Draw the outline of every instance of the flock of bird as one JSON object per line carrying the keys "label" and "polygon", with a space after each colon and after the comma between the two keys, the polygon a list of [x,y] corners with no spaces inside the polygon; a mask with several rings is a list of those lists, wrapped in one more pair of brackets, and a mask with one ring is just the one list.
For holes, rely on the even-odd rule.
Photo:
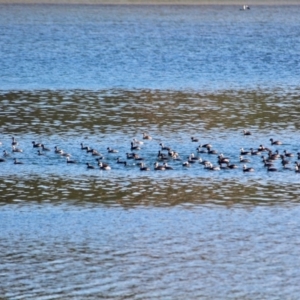
{"label": "flock of bird", "polygon": [[[137,165],[141,171],[148,171],[153,170],[158,171],[171,170],[174,168],[168,163],[174,161],[179,161],[182,166],[187,168],[196,163],[203,165],[204,169],[215,171],[226,169],[236,169],[243,165],[242,172],[253,172],[256,170],[252,167],[247,167],[247,163],[251,162],[249,156],[260,156],[262,165],[267,171],[274,172],[280,169],[274,166],[275,161],[279,161],[283,169],[293,170],[297,173],[300,173],[300,163],[294,160],[294,168],[292,160],[295,155],[299,161],[300,157],[300,152],[294,154],[284,150],[280,154],[278,148],[274,151],[267,147],[260,145],[257,149],[251,148],[248,150],[240,149],[239,160],[239,164],[232,164],[229,157],[227,157],[213,148],[211,144],[201,144],[195,148],[196,156],[193,152],[184,158],[180,156],[178,152],[160,142],[159,146],[160,148],[157,153],[156,160],[152,168],[146,164],[145,159],[138,154],[138,153],[145,141],[151,141],[153,137],[143,132],[142,141],[134,139],[130,142],[131,146],[130,151],[126,153],[126,159],[121,160],[118,150],[108,147],[106,148],[108,155],[115,154],[114,163],[129,166],[128,160],[133,160],[135,165]],[[97,164],[96,166],[86,161],[87,169],[94,169],[98,168],[102,170],[110,170],[114,168],[112,164],[105,161],[104,155],[92,148],[81,143],[81,150],[84,151],[94,157]],[[43,144],[32,141],[33,148],[37,149],[36,155],[45,155],[46,152],[51,151],[58,155],[66,158],[66,164],[75,164],[78,162],[70,157],[73,156],[56,146],[52,149],[48,148]],[[15,137],[12,137],[11,148],[11,153],[3,149],[3,157],[0,158],[0,162],[4,162],[10,157],[16,153],[23,153],[22,149],[18,147],[18,142]],[[281,142],[270,138],[270,142],[271,146],[279,146],[284,144]],[[199,139],[195,137],[191,137],[191,142],[195,143],[199,143]],[[14,157],[14,164],[23,164],[23,162]],[[243,135],[247,136],[252,135],[250,131],[243,130]],[[198,155],[206,155],[210,159],[204,160]],[[210,162],[214,159],[214,163]]]}

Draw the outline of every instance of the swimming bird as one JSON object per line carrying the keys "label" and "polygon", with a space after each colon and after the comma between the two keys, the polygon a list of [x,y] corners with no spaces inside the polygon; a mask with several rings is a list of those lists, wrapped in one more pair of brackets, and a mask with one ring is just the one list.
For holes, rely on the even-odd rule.
{"label": "swimming bird", "polygon": [[141,149],[139,146],[134,144],[134,142],[131,142],[131,151],[136,151]]}
{"label": "swimming bird", "polygon": [[145,165],[142,161],[140,165],[140,170],[143,171],[150,171],[150,168],[146,166]]}
{"label": "swimming bird", "polygon": [[17,148],[14,146],[12,146],[12,152],[18,153],[16,152],[21,153],[24,151],[22,149],[18,148]]}
{"label": "swimming bird", "polygon": [[292,153],[290,153],[285,150],[283,151],[285,156],[288,157],[292,157],[295,155]]}
{"label": "swimming bird", "polygon": [[207,153],[210,154],[216,154],[219,153],[215,150],[212,150],[211,147],[207,147],[208,151]]}
{"label": "swimming bird", "polygon": [[201,144],[197,147],[200,148],[208,148],[206,149],[211,148],[212,148],[212,145],[209,143],[205,143],[207,144]]}
{"label": "swimming bird", "polygon": [[42,150],[38,150],[37,154],[40,156],[42,155],[46,155],[42,152],[40,151]]}
{"label": "swimming bird", "polygon": [[88,146],[84,146],[82,142],[80,145],[81,145],[81,150],[88,150]]}
{"label": "swimming bird", "polygon": [[245,164],[243,167],[243,172],[253,172],[254,170],[255,169],[251,167],[247,167]]}
{"label": "swimming bird", "polygon": [[207,151],[203,149],[201,149],[201,145],[196,148],[196,149],[198,153],[207,153]]}
{"label": "swimming bird", "polygon": [[168,165],[166,162],[162,164],[164,165],[162,166],[164,166],[166,170],[173,170],[173,167]]}
{"label": "swimming bird", "polygon": [[152,137],[149,135],[145,133],[143,133],[143,139],[148,140],[152,140]]}
{"label": "swimming bird", "polygon": [[97,151],[98,150],[93,149],[92,153],[91,151],[92,156],[104,156],[102,154]]}
{"label": "swimming bird", "polygon": [[133,159],[136,160],[141,161],[139,160],[144,160],[144,158],[139,156],[138,154],[134,153],[133,154]]}
{"label": "swimming bird", "polygon": [[99,162],[99,166],[101,170],[111,170],[111,168],[107,163]]}
{"label": "swimming bird", "polygon": [[71,160],[68,155],[66,158],[67,163],[73,163],[71,164],[78,163],[74,160]]}
{"label": "swimming bird", "polygon": [[159,165],[158,162],[155,162],[154,165],[154,170],[158,170],[162,171],[166,169],[163,165]]}
{"label": "swimming bird", "polygon": [[95,167],[89,163],[87,161],[86,166],[87,164],[87,169],[95,169]]}
{"label": "swimming bird", "polygon": [[107,147],[108,153],[118,153],[119,151],[115,149],[113,149],[109,147]]}
{"label": "swimming bird", "polygon": [[265,167],[272,167],[273,165],[272,160],[268,160],[263,156],[262,155],[263,162]]}
{"label": "swimming bird", "polygon": [[44,146],[44,144],[41,144],[42,150],[45,151],[52,151],[50,149]]}
{"label": "swimming bird", "polygon": [[126,153],[127,160],[128,159],[134,159],[134,157],[135,153]]}
{"label": "swimming bird", "polygon": [[141,145],[145,144],[143,142],[138,140],[134,138],[133,140],[134,144]]}
{"label": "swimming bird", "polygon": [[14,158],[14,164],[23,164],[23,162],[17,160],[17,158]]}
{"label": "swimming bird", "polygon": [[3,157],[10,157],[10,154],[6,151],[8,150],[3,150]]}
{"label": "swimming bird", "polygon": [[296,174],[297,173],[300,173],[300,169],[296,164],[295,169]]}
{"label": "swimming bird", "polygon": [[274,141],[272,137],[271,139],[270,137],[271,145],[282,145],[282,142],[280,141]]}
{"label": "swimming bird", "polygon": [[42,147],[42,144],[41,143],[37,143],[34,141],[32,141],[33,147],[35,148]]}
{"label": "swimming bird", "polygon": [[270,166],[267,168],[268,173],[269,172],[273,172],[278,171],[278,169],[274,167]]}
{"label": "swimming bird", "polygon": [[117,159],[117,163],[120,164],[124,164],[125,167],[127,164],[127,162],[126,161],[122,161],[119,156]]}
{"label": "swimming bird", "polygon": [[5,162],[6,160],[4,158],[0,158],[0,162]]}
{"label": "swimming bird", "polygon": [[261,155],[261,151],[257,150],[256,152],[253,148],[250,148],[251,153],[250,151],[251,155]]}
{"label": "swimming bird", "polygon": [[252,134],[250,131],[244,130],[243,130],[243,134],[247,136],[249,135],[253,135]]}
{"label": "swimming bird", "polygon": [[251,154],[251,151],[247,151],[242,148],[240,150],[240,154],[242,155],[246,155]]}
{"label": "swimming bird", "polygon": [[158,144],[161,146],[161,150],[164,151],[162,150],[171,151],[171,148],[166,146],[165,147],[163,143]]}
{"label": "swimming bird", "polygon": [[227,164],[227,168],[231,169],[235,169],[240,167],[234,164],[229,164],[229,161]]}
{"label": "swimming bird", "polygon": [[199,142],[199,139],[194,137],[191,137],[191,141],[194,142]]}
{"label": "swimming bird", "polygon": [[190,167],[190,163],[188,161],[184,161],[182,164],[183,167]]}
{"label": "swimming bird", "polygon": [[12,141],[11,145],[14,146],[18,145],[18,143],[15,138],[16,137],[12,137]]}
{"label": "swimming bird", "polygon": [[211,170],[214,171],[219,171],[220,169],[220,167],[219,166],[215,166],[210,162],[205,165],[205,169]]}
{"label": "swimming bird", "polygon": [[246,158],[245,158],[242,156],[240,156],[240,162],[245,163],[250,162],[250,160]]}
{"label": "swimming bird", "polygon": [[290,163],[290,161],[284,158],[284,155],[280,155],[281,159],[281,163],[284,167]]}
{"label": "swimming bird", "polygon": [[169,158],[169,156],[168,155],[161,152],[161,150],[159,150],[157,156],[158,159],[161,160],[168,160]]}
{"label": "swimming bird", "polygon": [[229,163],[230,159],[228,157],[224,157],[224,156],[222,153],[218,155],[218,163],[220,164],[227,163],[225,164]]}
{"label": "swimming bird", "polygon": [[279,151],[277,149],[274,154],[270,149],[268,152],[268,155],[269,159],[274,160],[279,159],[280,157]]}
{"label": "swimming bird", "polygon": [[55,151],[54,152],[58,154],[62,154],[63,152],[63,150],[58,148],[58,146],[56,146],[54,147]]}
{"label": "swimming bird", "polygon": [[300,159],[300,152],[297,153],[298,159]]}

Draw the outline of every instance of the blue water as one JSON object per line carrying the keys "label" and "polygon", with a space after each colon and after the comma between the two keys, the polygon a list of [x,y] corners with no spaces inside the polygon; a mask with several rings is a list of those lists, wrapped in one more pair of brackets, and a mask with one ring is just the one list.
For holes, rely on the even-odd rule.
{"label": "blue water", "polygon": [[238,6],[127,6],[93,5],[0,5],[0,65],[1,89],[109,89],[113,88],[132,89],[144,88],[157,89],[190,89],[203,90],[212,89],[293,88],[297,87],[300,79],[299,57],[300,49],[299,6],[258,6],[246,11],[240,11]]}
{"label": "blue water", "polygon": [[[294,165],[300,151],[299,138],[300,121],[299,100],[300,6],[251,6],[251,10],[241,11],[239,6],[189,6],[39,5],[0,5],[0,151],[7,150],[10,155],[0,166],[0,299],[285,299],[299,299],[300,211],[299,190],[300,174],[295,172]],[[208,143],[240,167],[233,170],[208,171],[199,163],[189,168],[182,168],[182,161],[169,161],[175,170],[159,172],[152,169],[161,143],[170,146],[185,160],[201,143]],[[267,172],[259,156],[247,156],[256,172],[243,174],[239,148],[256,148],[261,144],[282,154],[284,150],[294,153],[288,168],[284,168],[278,159],[274,163],[279,172]],[[145,142],[139,151],[152,171],[142,173],[136,163],[129,160],[127,168],[116,163],[117,155],[123,160],[133,138],[141,140],[143,131],[150,133],[154,139]],[[96,166],[95,157],[80,149],[80,142],[103,153],[112,171],[87,170],[86,161]],[[53,153],[54,145],[70,153],[78,164],[68,165],[65,158]],[[32,140],[46,144],[52,150],[43,156],[37,156],[37,149],[32,147]],[[23,153],[11,153],[12,136],[16,138]],[[201,152],[201,157],[217,164],[217,157]],[[270,145],[270,137],[284,142],[281,146]],[[119,154],[108,154],[106,149],[110,146],[119,150]],[[251,130],[252,136],[243,136],[242,129]],[[191,142],[191,135],[200,138],[199,144]],[[24,165],[15,165],[12,158],[18,158]]]}

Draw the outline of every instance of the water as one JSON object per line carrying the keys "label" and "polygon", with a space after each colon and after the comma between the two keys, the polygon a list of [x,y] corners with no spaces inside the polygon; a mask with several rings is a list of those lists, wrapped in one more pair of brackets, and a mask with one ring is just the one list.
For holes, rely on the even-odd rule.
{"label": "water", "polygon": [[[7,150],[10,156],[0,163],[0,259],[0,298],[7,299],[82,299],[108,299],[256,298],[297,298],[299,294],[299,175],[294,168],[299,150],[299,6],[270,6],[252,7],[250,11],[241,11],[235,6],[178,6],[0,5],[1,80],[0,103],[0,151]],[[294,155],[285,169],[279,159],[273,162],[278,172],[268,172],[260,156],[246,155],[255,171],[244,174],[239,149],[256,149],[261,145],[283,154],[284,149]],[[210,142],[214,149],[228,157],[239,168],[230,170],[210,171],[198,162],[186,168],[181,165],[193,153],[217,165],[217,155],[196,152],[197,146]],[[167,160],[174,170],[154,171],[154,165],[161,143],[179,152],[180,160]],[[126,159],[133,137],[144,142],[137,151],[151,171],[141,172],[137,161]],[[80,148],[81,143],[102,153],[111,170],[99,170],[95,157]],[[71,154],[77,164],[66,164],[66,158],[54,153],[55,145]],[[44,143],[51,150],[40,156],[31,141]],[[22,153],[11,153],[11,144],[13,135],[19,143]],[[144,131],[154,137],[150,141],[141,139]],[[271,145],[270,138],[282,141],[282,146]],[[251,130],[252,136],[243,136],[243,129]],[[108,153],[107,147],[118,149],[119,153]],[[117,163],[117,157],[127,162],[127,166]],[[96,169],[87,169],[86,162],[94,165]],[[24,164],[14,165],[14,157]],[[191,141],[192,136],[200,139],[197,143]]]}

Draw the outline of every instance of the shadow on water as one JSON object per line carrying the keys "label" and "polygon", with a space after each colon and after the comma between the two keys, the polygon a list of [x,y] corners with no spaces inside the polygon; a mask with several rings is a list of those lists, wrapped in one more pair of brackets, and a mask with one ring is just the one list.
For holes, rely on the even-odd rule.
{"label": "shadow on water", "polygon": [[141,176],[143,177],[129,179],[124,177],[102,178],[98,176],[84,176],[80,178],[58,178],[56,177],[44,178],[40,176],[32,176],[28,178],[23,178],[13,176],[0,179],[0,189],[6,192],[0,196],[0,205],[12,204],[21,205],[25,203],[50,203],[56,205],[64,204],[96,206],[100,205],[109,206],[129,207],[142,206],[157,206],[161,207],[166,206],[213,205],[224,205],[229,207],[233,205],[253,206],[260,205],[288,205],[292,203],[299,203],[299,184],[293,184],[287,185],[279,184],[275,185],[271,182],[263,183],[251,179],[244,182],[236,181],[231,179],[225,180],[216,180],[213,178],[204,178],[197,180],[190,178],[170,179],[165,177],[155,178]]}
{"label": "shadow on water", "polygon": [[120,90],[86,91],[79,90],[65,91],[57,91],[46,90],[42,91],[4,91],[0,93],[1,116],[0,123],[2,133],[9,134],[20,134],[30,132],[41,135],[62,134],[114,134],[117,139],[117,133],[124,134],[134,134],[139,133],[143,130],[150,130],[162,135],[166,133],[173,135],[194,132],[205,134],[204,130],[209,131],[217,130],[225,134],[229,131],[251,127],[258,132],[267,132],[287,130],[296,131],[300,128],[299,117],[300,111],[298,91],[284,92],[280,90],[267,92],[263,91],[225,91],[217,93],[208,93],[173,91],[158,91],[148,90],[126,91]]}

